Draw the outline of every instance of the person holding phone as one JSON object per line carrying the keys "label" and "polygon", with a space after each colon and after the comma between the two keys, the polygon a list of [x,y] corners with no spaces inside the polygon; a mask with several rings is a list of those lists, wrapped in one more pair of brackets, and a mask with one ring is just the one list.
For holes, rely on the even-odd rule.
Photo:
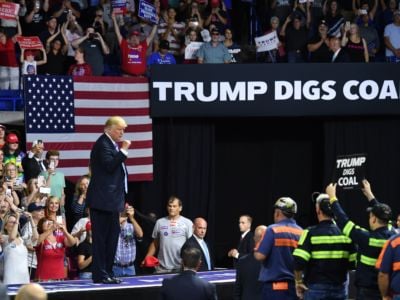
{"label": "person holding phone", "polygon": [[65,207],[64,209],[65,201],[65,196],[64,189],[66,185],[65,182],[65,177],[63,173],[58,171],[57,168],[59,163],[59,159],[60,155],[58,150],[49,150],[46,154],[47,171],[41,173],[40,175],[44,176],[46,181],[46,185],[50,188],[50,196],[56,196],[60,201],[60,206],[61,214],[65,217]]}
{"label": "person holding phone", "polygon": [[66,278],[66,274],[64,264],[65,251],[67,247],[71,247],[76,244],[76,240],[66,229],[65,225],[54,221],[47,217],[43,217],[38,223],[37,227],[39,235],[37,246],[35,247],[37,258],[37,262],[36,279],[40,281],[61,280]]}
{"label": "person holding phone", "polygon": [[128,125],[122,117],[118,116],[113,116],[108,119],[105,124],[104,132],[96,141],[91,151],[90,160],[91,177],[87,192],[86,203],[90,209],[90,213],[92,226],[93,250],[93,256],[92,271],[94,283],[115,284],[121,283],[121,279],[115,278],[112,268],[117,247],[120,230],[119,215],[124,209],[125,198],[128,191],[128,171],[125,165],[131,141],[123,139],[125,130]]}

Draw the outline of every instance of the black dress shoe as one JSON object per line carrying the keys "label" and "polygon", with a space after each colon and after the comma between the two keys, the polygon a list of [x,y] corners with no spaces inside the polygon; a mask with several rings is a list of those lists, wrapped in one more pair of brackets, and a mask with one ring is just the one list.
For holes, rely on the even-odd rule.
{"label": "black dress shoe", "polygon": [[118,279],[114,279],[109,277],[105,278],[104,278],[100,280],[95,280],[92,282],[96,283],[111,284],[119,284],[122,282]]}
{"label": "black dress shoe", "polygon": [[120,278],[115,277],[111,277],[111,279],[115,281],[116,284],[118,284],[122,283],[122,280],[118,279]]}

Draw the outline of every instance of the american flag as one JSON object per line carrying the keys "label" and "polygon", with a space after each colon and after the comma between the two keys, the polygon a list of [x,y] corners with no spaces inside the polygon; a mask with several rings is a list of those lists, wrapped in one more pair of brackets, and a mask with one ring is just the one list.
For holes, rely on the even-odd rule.
{"label": "american flag", "polygon": [[148,80],[144,78],[108,77],[96,77],[38,76],[25,76],[24,82],[25,120],[27,148],[30,150],[33,140],[43,140],[46,150],[60,150],[60,160],[58,170],[64,173],[68,179],[75,181],[81,176],[88,173],[89,158],[91,149],[94,143],[104,130],[104,125],[108,117],[115,115],[122,116],[128,124],[124,137],[132,141],[126,163],[129,175],[129,181],[151,181],[153,177],[152,142],[152,121],[149,115],[149,87]]}

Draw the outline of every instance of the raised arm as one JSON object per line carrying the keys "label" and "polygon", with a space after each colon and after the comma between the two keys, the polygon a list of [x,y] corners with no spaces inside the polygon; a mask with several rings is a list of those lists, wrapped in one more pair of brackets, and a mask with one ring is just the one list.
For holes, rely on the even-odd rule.
{"label": "raised arm", "polygon": [[123,38],[120,31],[118,23],[116,19],[115,13],[113,11],[111,15],[111,16],[113,23],[114,30],[117,37],[118,43],[120,45],[122,41]]}

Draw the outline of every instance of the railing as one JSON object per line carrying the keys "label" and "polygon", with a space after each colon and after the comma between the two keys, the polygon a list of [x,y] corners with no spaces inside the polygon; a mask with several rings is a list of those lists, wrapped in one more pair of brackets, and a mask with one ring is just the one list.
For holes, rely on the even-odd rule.
{"label": "railing", "polygon": [[21,90],[0,90],[0,111],[18,111],[23,110],[23,100],[21,92]]}

